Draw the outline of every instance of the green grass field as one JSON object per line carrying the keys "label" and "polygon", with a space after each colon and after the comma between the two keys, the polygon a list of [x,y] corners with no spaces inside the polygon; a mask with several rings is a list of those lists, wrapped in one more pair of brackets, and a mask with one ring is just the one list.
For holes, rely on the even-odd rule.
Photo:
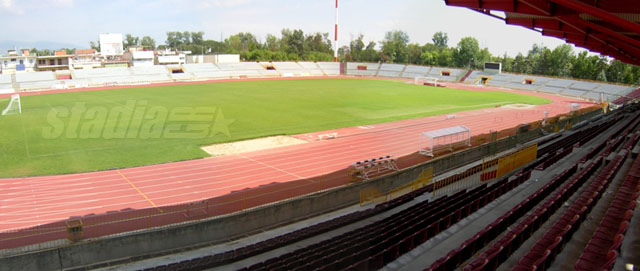
{"label": "green grass field", "polygon": [[[294,134],[377,123],[519,103],[535,105],[549,103],[548,99],[503,92],[479,92],[412,85],[402,82],[366,79],[319,79],[311,80],[229,82],[106,90],[29,96],[22,97],[23,115],[0,116],[0,177],[28,176],[91,171],[144,165],[206,157],[206,153],[200,149],[202,145],[275,135]],[[10,100],[1,99],[0,108],[4,109]]]}

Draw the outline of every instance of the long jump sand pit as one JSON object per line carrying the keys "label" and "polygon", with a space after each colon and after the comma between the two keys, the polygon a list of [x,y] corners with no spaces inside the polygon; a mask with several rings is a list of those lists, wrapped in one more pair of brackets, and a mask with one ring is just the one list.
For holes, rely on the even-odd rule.
{"label": "long jump sand pit", "polygon": [[535,107],[535,105],[523,104],[510,104],[508,105],[501,106],[504,108],[519,109],[529,109]]}
{"label": "long jump sand pit", "polygon": [[245,153],[255,151],[270,149],[286,146],[296,145],[306,143],[307,141],[288,136],[272,136],[270,137],[260,138],[248,140],[226,143],[216,144],[202,147],[203,150],[213,156],[220,156]]}

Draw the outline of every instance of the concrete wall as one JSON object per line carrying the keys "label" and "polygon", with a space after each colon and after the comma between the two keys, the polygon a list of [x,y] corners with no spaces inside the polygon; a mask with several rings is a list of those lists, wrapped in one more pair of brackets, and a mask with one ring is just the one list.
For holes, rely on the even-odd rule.
{"label": "concrete wall", "polygon": [[374,187],[383,192],[405,185],[415,180],[424,169],[433,166],[435,174],[443,173],[496,152],[500,152],[514,147],[518,144],[542,135],[541,130],[537,129],[522,134],[449,155],[384,177],[341,187],[307,196],[249,210],[228,216],[181,226],[91,241],[87,241],[64,247],[0,259],[0,270],[55,270],[99,264],[99,263],[141,256],[206,243],[221,243],[262,230],[290,223],[303,218],[317,215],[359,203],[361,190]]}

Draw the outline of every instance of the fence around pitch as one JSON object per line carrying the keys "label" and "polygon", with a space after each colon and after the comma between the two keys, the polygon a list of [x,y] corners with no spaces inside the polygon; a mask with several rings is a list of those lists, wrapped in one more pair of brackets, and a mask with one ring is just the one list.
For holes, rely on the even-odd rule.
{"label": "fence around pitch", "polygon": [[[24,229],[0,232],[0,250],[30,246],[40,243],[66,239],[82,239],[101,237],[134,231],[145,230],[157,227],[192,222],[203,219],[209,219],[242,211],[259,206],[263,206],[324,190],[348,184],[351,182],[345,169],[317,177],[259,187],[235,192],[222,196],[194,202],[143,209],[122,210],[103,214],[75,217],[65,220]],[[472,138],[472,146],[477,146],[489,143],[498,139],[516,136],[517,127],[490,134],[479,135]],[[427,185],[431,178],[425,178],[383,193],[387,195],[385,200],[389,200],[401,194]],[[421,155],[417,152],[398,158],[398,165],[402,170],[428,161],[432,159]],[[436,190],[440,188],[477,175],[477,168],[474,172],[464,172],[455,180],[449,179],[436,184]],[[567,114],[562,121],[569,123],[574,123],[595,110],[584,110],[583,115]],[[71,220],[77,221],[82,224],[82,230],[73,238],[67,223]]]}

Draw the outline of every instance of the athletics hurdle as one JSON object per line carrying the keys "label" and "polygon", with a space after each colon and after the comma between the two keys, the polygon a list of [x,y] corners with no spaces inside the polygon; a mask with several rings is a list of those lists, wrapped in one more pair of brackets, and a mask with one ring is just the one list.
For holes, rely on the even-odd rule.
{"label": "athletics hurdle", "polygon": [[380,157],[356,162],[349,166],[348,171],[348,175],[353,181],[357,181],[361,179],[365,180],[369,180],[371,177],[379,175],[384,172],[397,171],[399,170],[397,164],[397,159],[390,155]]}

